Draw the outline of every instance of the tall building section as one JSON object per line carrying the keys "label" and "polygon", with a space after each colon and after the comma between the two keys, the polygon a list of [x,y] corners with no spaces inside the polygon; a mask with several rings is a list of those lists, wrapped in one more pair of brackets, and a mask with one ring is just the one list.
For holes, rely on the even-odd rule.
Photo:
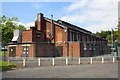
{"label": "tall building section", "polygon": [[9,43],[8,48],[8,56],[11,57],[47,57],[89,57],[94,56],[101,55],[109,53],[109,48],[107,45],[107,41],[104,39],[96,36],[92,34],[93,33],[89,31],[74,25],[67,22],[60,20],[56,20],[58,21],[53,20],[53,16],[51,16],[51,19],[44,17],[45,16],[41,13],[37,14],[37,19],[35,22],[35,26],[32,26],[29,30],[23,31],[22,32],[21,38],[21,42],[18,42],[17,39],[14,39],[16,43]]}

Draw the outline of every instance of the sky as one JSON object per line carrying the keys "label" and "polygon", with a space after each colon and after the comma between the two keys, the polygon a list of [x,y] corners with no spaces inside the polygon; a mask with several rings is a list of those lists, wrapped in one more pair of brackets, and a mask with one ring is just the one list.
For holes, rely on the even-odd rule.
{"label": "sky", "polygon": [[51,2],[48,0],[49,2],[45,1],[47,2],[2,2],[2,14],[7,16],[8,17],[18,17],[20,23],[25,24],[32,22],[34,22],[37,18],[37,14],[39,13],[43,13],[45,17],[50,18],[51,14],[52,15],[54,16],[54,20],[56,20],[60,19],[70,23],[76,25],[80,27],[88,30],[94,33],[96,32],[100,32],[102,30],[111,30],[111,28],[115,28],[117,26],[118,22],[118,1],[120,0],[81,0],[73,2],[74,1],[66,2]]}

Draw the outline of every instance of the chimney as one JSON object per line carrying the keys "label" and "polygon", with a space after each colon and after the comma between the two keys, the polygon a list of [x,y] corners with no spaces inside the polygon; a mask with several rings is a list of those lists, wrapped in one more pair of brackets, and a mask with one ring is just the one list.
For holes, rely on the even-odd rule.
{"label": "chimney", "polygon": [[43,30],[43,14],[42,13],[38,13],[37,16],[37,30]]}

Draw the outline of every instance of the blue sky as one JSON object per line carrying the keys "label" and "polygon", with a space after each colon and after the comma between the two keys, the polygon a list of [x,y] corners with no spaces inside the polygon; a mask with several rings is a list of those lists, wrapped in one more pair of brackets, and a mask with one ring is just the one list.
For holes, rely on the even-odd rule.
{"label": "blue sky", "polygon": [[110,30],[111,28],[115,28],[117,26],[118,14],[118,0],[85,0],[81,0],[78,2],[3,2],[2,5],[2,13],[7,16],[10,17],[18,17],[21,23],[25,24],[30,22],[34,22],[36,19],[37,12],[38,13],[43,13],[45,17],[51,18],[50,17],[51,14],[54,15],[54,19],[57,20],[57,19],[61,19],[65,21],[69,22],[75,25],[77,25],[83,28],[93,32],[104,30]]}
{"label": "blue sky", "polygon": [[2,3],[3,10],[3,14],[4,14],[9,17],[14,17],[12,16],[17,17],[18,17],[21,22],[25,24],[25,23],[32,22],[36,20],[36,17],[37,13],[43,13],[44,15],[45,16],[49,18],[51,14],[54,15],[54,18],[57,19],[63,16],[64,14],[64,10],[63,10],[65,6],[67,6],[71,3],[69,2],[4,2],[6,3]]}

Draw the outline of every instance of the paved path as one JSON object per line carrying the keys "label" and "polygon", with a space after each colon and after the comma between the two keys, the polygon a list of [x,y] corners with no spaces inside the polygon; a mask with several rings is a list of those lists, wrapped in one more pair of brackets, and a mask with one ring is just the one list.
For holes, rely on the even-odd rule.
{"label": "paved path", "polygon": [[118,78],[118,63],[111,63],[107,64],[92,64],[80,65],[64,66],[56,66],[44,67],[42,66],[43,67],[28,68],[20,69],[16,70],[8,71],[3,72],[3,78]]}

